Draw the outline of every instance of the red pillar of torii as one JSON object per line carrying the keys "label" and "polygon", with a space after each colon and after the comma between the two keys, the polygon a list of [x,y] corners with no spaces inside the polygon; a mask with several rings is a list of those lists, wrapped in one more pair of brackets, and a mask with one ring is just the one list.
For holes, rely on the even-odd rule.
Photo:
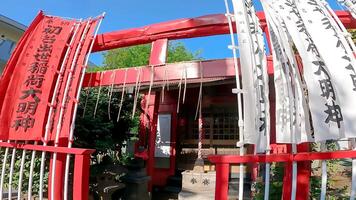
{"label": "red pillar of torii", "polygon": [[[156,41],[164,41],[180,39],[226,34],[229,34],[229,28],[227,18],[222,14],[215,14],[193,18],[189,18],[170,21],[142,27],[106,33],[97,36],[93,50],[95,52],[130,46],[142,44],[152,43]],[[108,86],[113,83],[118,85],[123,84],[125,71],[121,69],[107,71],[100,81],[100,73],[87,74],[84,81],[84,87]],[[231,77],[235,76],[231,59],[207,61],[202,62],[204,70],[204,77]],[[305,195],[309,193],[310,161],[303,161],[298,163],[298,174],[297,199],[304,199]],[[342,11],[336,11],[336,14],[347,29],[352,29],[356,28],[356,20],[352,17],[350,13]],[[290,167],[287,163],[285,170],[283,195],[287,200],[290,196],[291,188],[291,180]],[[151,146],[148,153],[149,157],[154,155],[154,150],[155,138],[155,127],[158,120],[154,118],[150,120],[151,126],[152,127],[149,131],[149,145]],[[169,74],[168,80],[180,80],[179,72],[183,67],[179,64],[169,64],[173,66],[168,68]],[[166,63],[158,60],[157,52],[161,52],[163,45],[154,48],[156,52],[151,52],[150,65],[161,65]],[[270,39],[268,33],[265,16],[263,12],[258,12],[257,15],[259,17],[262,28],[266,34],[269,48],[270,46]],[[148,84],[150,81],[150,67],[143,67],[143,71],[142,84]],[[129,69],[127,73],[126,84],[135,83],[136,75],[134,69]],[[156,66],[155,69],[155,76],[154,81],[163,81],[159,78],[164,76],[164,68]],[[271,124],[275,123],[274,112],[275,102],[271,101]],[[309,144],[298,145],[298,152],[309,151]],[[271,125],[271,144],[275,143],[275,128]],[[273,65],[269,56],[268,68],[269,74],[273,74]],[[196,79],[200,78],[198,74],[188,74],[189,79]],[[191,71],[199,71],[197,63],[192,63],[190,67],[197,69]],[[113,82],[110,75],[114,73],[116,78]],[[153,159],[151,158],[149,162],[149,166],[153,166]],[[152,169],[149,167],[148,172],[151,176]],[[155,110],[147,111],[150,112],[155,116]]]}

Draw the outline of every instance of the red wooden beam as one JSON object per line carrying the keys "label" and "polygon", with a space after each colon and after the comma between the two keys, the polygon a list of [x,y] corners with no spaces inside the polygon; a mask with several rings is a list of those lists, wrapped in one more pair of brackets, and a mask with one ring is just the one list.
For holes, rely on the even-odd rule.
{"label": "red wooden beam", "polygon": [[228,186],[230,169],[230,165],[225,163],[223,164],[217,164],[216,167],[216,180],[215,199],[218,200],[227,200],[228,195]]}
{"label": "red wooden beam", "polygon": [[247,155],[243,156],[231,155],[216,155],[208,156],[209,162],[220,164],[229,164],[250,163],[262,163],[271,162],[269,163],[276,162],[291,162],[295,161],[299,162],[302,161],[325,160],[337,159],[352,158],[356,158],[356,151],[352,150],[341,150],[343,151],[323,152],[305,152],[294,154],[286,153],[288,154],[282,154],[260,155]]}
{"label": "red wooden beam", "polygon": [[170,40],[197,37],[214,35],[225,34],[229,32],[227,21],[225,16],[221,14],[216,14],[212,15],[208,15],[195,18],[188,18],[159,23],[137,28],[130,29],[111,32],[102,34],[97,36],[93,49],[94,52],[129,46],[150,43],[159,39],[168,39]]}
{"label": "red wooden beam", "polygon": [[[187,79],[195,79],[200,78],[199,69],[198,71],[200,62],[184,62],[186,63],[167,64],[167,67],[163,66],[158,66],[154,67],[154,82],[163,81],[165,77],[165,70],[167,70],[167,76],[168,80],[180,80],[182,70],[187,69]],[[123,84],[126,69],[117,69],[115,70],[110,70],[102,72],[89,73],[85,75],[83,87],[96,87],[100,85],[105,86],[110,86],[113,82],[118,85]],[[222,60],[202,61],[201,63],[204,69],[203,74],[204,78],[221,77],[231,76],[231,77],[235,75],[233,67],[233,63],[232,59],[224,59]],[[138,68],[127,68],[127,75],[126,84],[128,85],[136,83],[137,76],[139,72]],[[150,82],[151,74],[151,66],[143,66],[141,72],[142,84],[147,84]],[[112,73],[115,73],[115,80],[112,79]],[[102,80],[100,80],[101,74],[103,72]]]}
{"label": "red wooden beam", "polygon": [[[187,79],[200,79],[199,65],[203,65],[203,78],[234,77],[235,75],[233,60],[229,58],[225,59],[216,60],[200,61],[196,61],[179,63],[167,64],[166,68],[164,65],[160,66],[156,66],[154,69],[154,82],[164,81],[165,75],[165,70],[167,69],[167,79],[170,81],[175,80],[179,81],[181,77],[182,70],[187,69]],[[118,69],[114,70],[110,70],[101,72],[87,73],[84,79],[83,87],[89,87],[108,86],[113,83],[117,85],[123,84],[126,69]],[[127,68],[127,75],[126,84],[128,85],[132,84],[133,86],[136,82],[137,76],[139,72],[138,68],[142,68],[141,74],[142,78],[142,85],[146,85],[150,82],[151,72],[150,66],[142,66],[144,67],[132,68]],[[273,67],[271,61],[272,57],[268,57],[268,72],[271,76],[273,73]],[[115,76],[111,75],[115,72]],[[101,74],[103,75],[101,80]],[[112,77],[115,77],[114,81]]]}
{"label": "red wooden beam", "polygon": [[[188,18],[159,23],[137,28],[122,30],[101,34],[97,36],[93,49],[93,52],[95,52],[136,45],[150,43],[157,40],[162,39],[174,40],[179,39],[199,37],[216,35],[227,34],[229,33],[228,23],[224,14],[215,14],[192,18]],[[336,13],[345,27],[349,29],[356,28],[356,21],[349,12],[341,11],[336,11]],[[266,30],[266,21],[264,13],[261,11],[256,13],[259,18],[263,30]]]}
{"label": "red wooden beam", "polygon": [[46,152],[57,153],[69,154],[76,155],[89,155],[95,152],[95,150],[93,149],[88,149],[72,148],[62,147],[46,146],[40,145],[24,144],[14,143],[0,142],[0,147],[4,147],[28,150],[42,151]]}
{"label": "red wooden beam", "polygon": [[[159,177],[155,176],[155,155],[156,143],[158,115],[159,106],[160,98],[160,92],[156,91],[151,94],[147,94],[145,97],[146,104],[143,108],[145,112],[141,114],[141,119],[145,122],[150,122],[146,124],[150,131],[148,134],[148,152],[147,171],[149,176],[151,176],[151,180],[148,186],[149,191],[152,191],[153,184],[160,182],[160,179],[164,179],[164,177]],[[168,45],[168,39],[162,39],[153,42],[152,44],[150,57],[149,62],[150,65],[161,65],[166,64]],[[150,97],[153,97],[152,100],[154,104],[150,106]],[[145,130],[141,130],[140,134],[145,134]],[[151,79],[150,75],[145,76],[146,77]],[[153,70],[157,70],[155,67]],[[163,78],[163,76],[158,78]],[[158,177],[158,182],[157,180]]]}
{"label": "red wooden beam", "polygon": [[88,199],[89,189],[89,185],[90,165],[90,155],[76,155],[75,157],[74,166],[73,187],[73,199],[84,200]]}

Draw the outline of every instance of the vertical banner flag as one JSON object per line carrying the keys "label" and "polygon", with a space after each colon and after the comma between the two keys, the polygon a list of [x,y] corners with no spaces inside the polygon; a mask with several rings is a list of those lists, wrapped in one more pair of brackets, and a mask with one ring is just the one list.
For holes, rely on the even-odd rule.
{"label": "vertical banner flag", "polygon": [[252,1],[248,0],[240,1],[233,1],[234,13],[236,17],[236,22],[240,56],[240,63],[241,69],[243,90],[244,128],[244,143],[256,144],[256,152],[265,152],[267,147],[267,135],[269,135],[269,110],[268,87],[267,62],[265,52],[263,33],[260,27],[258,17],[256,16]]}
{"label": "vertical banner flag", "polygon": [[293,42],[288,32],[287,27],[282,18],[276,15],[275,11],[271,6],[271,2],[263,1],[262,4],[264,8],[272,42],[272,51],[273,58],[276,95],[276,138],[278,143],[300,143],[309,141],[313,141],[311,132],[309,110],[306,97],[305,96],[306,90],[304,80],[302,79],[292,44]]}
{"label": "vertical banner flag", "polygon": [[295,124],[294,125],[295,119],[295,103],[295,99],[292,91],[291,78],[289,68],[289,64],[284,51],[282,47],[281,41],[279,41],[280,36],[277,27],[270,26],[270,33],[272,40],[272,51],[274,67],[274,77],[276,100],[276,137],[278,142],[285,143],[296,143],[296,139],[294,130]]}
{"label": "vertical banner flag", "polygon": [[[78,39],[78,46],[74,47],[73,51],[70,56],[74,56],[73,57],[72,61],[67,63],[67,69],[71,69],[73,74],[69,78],[69,72],[64,79],[64,83],[68,84],[69,90],[67,93],[65,104],[65,112],[63,113],[61,125],[60,133],[60,137],[69,137],[70,129],[72,121],[72,116],[76,114],[73,109],[75,105],[77,91],[82,89],[80,88],[81,82],[80,78],[83,72],[83,68],[88,66],[84,66],[86,57],[89,52],[90,45],[93,39],[94,32],[101,17],[98,17],[92,20],[84,21],[81,25],[83,32],[83,38],[80,43],[80,36]],[[53,125],[54,127],[52,131],[51,138],[53,140],[55,139],[58,125],[60,117],[58,114],[53,120]],[[65,90],[61,90],[61,96],[63,97]],[[76,59],[74,59],[76,54],[77,54]],[[65,89],[65,87],[62,88]]]}
{"label": "vertical banner flag", "polygon": [[[263,1],[265,11],[274,19],[280,21],[276,28],[282,29],[289,35],[293,43],[301,58],[303,65],[303,73],[308,91],[302,91],[308,97],[307,101],[309,105],[314,133],[315,141],[322,141],[330,139],[337,139],[344,136],[344,115],[341,102],[345,105],[350,106],[350,98],[345,100],[344,96],[353,96],[350,93],[344,94],[347,85],[335,81],[335,74],[344,73],[344,70],[337,66],[349,59],[351,60],[350,56],[342,57],[337,49],[344,41],[340,40],[340,43],[335,41],[336,35],[335,31],[332,33],[328,30],[332,27],[325,18],[318,14],[321,9],[315,1],[305,1],[283,0],[283,1],[269,0]],[[339,64],[336,63],[328,60],[336,60]],[[349,119],[354,118],[350,114]],[[344,81],[348,76],[344,76]],[[348,110],[353,110],[349,106]]]}
{"label": "vertical banner flag", "polygon": [[55,77],[58,75],[57,72],[58,67],[61,62],[62,55],[67,47],[67,42],[71,34],[72,27],[75,21],[71,20],[65,20],[55,17],[44,16],[34,29],[31,37],[27,38],[26,44],[21,50],[21,52],[14,67],[13,74],[5,73],[2,79],[12,76],[8,84],[0,115],[0,129],[2,130],[0,134],[0,139],[19,140],[40,140],[44,130],[45,117],[49,107],[48,104]]}
{"label": "vertical banner flag", "polygon": [[256,137],[257,137],[255,145],[256,145],[256,152],[261,153],[265,152],[269,145],[269,140],[266,139],[270,137],[270,126],[269,103],[269,94],[267,64],[267,60],[266,56],[264,39],[263,35],[263,31],[260,26],[259,19],[256,15],[255,9],[251,0],[245,0],[246,7],[248,16],[248,20],[252,42],[251,44],[252,46],[255,62],[256,67],[255,70],[255,80],[257,84],[256,92],[257,98],[257,105],[256,107],[257,117],[256,121],[257,125]]}
{"label": "vertical banner flag", "polygon": [[[339,137],[356,138],[356,126],[355,122],[356,118],[355,106],[356,98],[356,60],[344,34],[341,33],[334,20],[330,15],[317,0],[297,1],[298,10],[301,10],[300,15],[303,21],[305,21],[305,25],[316,47],[319,51],[320,55],[324,60],[326,68],[330,73],[331,81],[334,85],[334,88],[328,88],[329,83],[320,83],[324,96],[328,96],[330,95],[329,91],[333,89],[333,91],[339,100],[339,106],[336,106],[332,103],[326,104],[327,108],[324,112],[327,116],[323,123],[329,124],[333,123],[340,129],[340,133]],[[321,138],[325,140],[326,138]]]}
{"label": "vertical banner flag", "polygon": [[243,0],[233,1],[235,20],[237,28],[239,50],[240,54],[241,77],[242,79],[243,93],[244,129],[244,143],[256,144],[256,136],[255,138],[257,128],[256,127],[256,94],[254,78],[254,68],[255,66],[251,55],[253,51],[251,45],[251,40],[249,32],[249,24],[247,19],[247,15],[245,7],[245,4]]}
{"label": "vertical banner flag", "polygon": [[[35,31],[35,29],[42,20],[43,20],[44,16],[42,12],[43,11],[41,11],[34,20],[24,33],[23,35],[18,42],[12,54],[0,78],[0,94],[5,94],[9,83],[10,81],[16,65],[23,48],[27,45],[28,39],[28,38],[32,37]],[[3,105],[3,100],[4,102],[5,95],[0,95],[0,112]]]}
{"label": "vertical banner flag", "polygon": [[[76,59],[64,56],[68,51],[71,55],[75,48],[70,49],[69,44],[75,35],[78,37],[84,34],[74,34],[75,27],[86,22],[80,22],[76,20],[69,20],[51,16],[46,16],[41,12],[36,18],[29,28],[25,33],[11,57],[1,78],[0,87],[0,91],[4,93],[4,97],[0,99],[0,127],[1,131],[0,136],[1,140],[42,140],[47,125],[51,125],[52,130],[54,125],[47,123],[48,118],[53,116],[47,116],[51,107],[56,114],[62,109],[60,100],[64,94],[59,94],[57,102],[51,105],[51,100],[54,94],[54,88],[59,78],[60,80],[60,92],[65,86],[67,75],[71,69],[67,65],[64,71],[59,75],[61,66],[64,62],[69,63],[74,63],[79,69],[83,67],[83,59],[86,55],[88,50],[88,40],[92,41],[91,34],[94,28],[90,27],[90,32],[84,35],[85,40],[81,43],[77,40],[73,46],[83,46]],[[78,81],[71,81],[70,91],[77,91]],[[79,77],[81,71],[72,73],[71,80]],[[69,114],[72,108],[67,106],[65,111]],[[93,20],[92,25],[95,27],[97,21]],[[52,121],[57,121],[54,117]],[[67,121],[71,118],[65,118]]]}

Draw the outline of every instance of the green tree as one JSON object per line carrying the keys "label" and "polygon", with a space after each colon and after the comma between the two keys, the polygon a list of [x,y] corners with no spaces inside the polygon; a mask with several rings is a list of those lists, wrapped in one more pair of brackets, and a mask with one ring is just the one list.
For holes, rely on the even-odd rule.
{"label": "green tree", "polygon": [[[96,105],[99,88],[91,88],[81,92],[81,101],[79,105],[76,129],[76,145],[80,147],[95,147],[99,154],[109,150],[119,150],[123,141],[127,140],[129,136],[127,133],[132,132],[138,132],[138,127],[140,110],[138,105],[137,113],[133,119],[131,118],[133,103],[132,95],[128,94],[126,95],[119,122],[115,119],[119,109],[119,104],[121,96],[121,92],[114,92],[110,104],[110,120],[108,107],[109,101],[109,88],[101,88],[98,106],[95,119],[93,115]],[[98,67],[90,69],[90,71],[100,71],[104,70],[148,65],[149,58],[151,50],[151,45],[145,44],[146,45],[141,45],[111,50],[104,53],[104,62],[103,67]],[[200,55],[200,51],[190,52],[181,42],[169,42],[167,62],[176,62],[196,60],[201,59]]]}
{"label": "green tree", "polygon": [[[122,68],[140,66],[144,66],[149,64],[149,58],[151,50],[151,45],[146,44],[142,45],[111,50],[104,53],[104,63],[103,67],[92,69],[98,71],[102,70]],[[169,42],[167,62],[170,63],[186,61],[197,60],[201,59],[200,54],[201,56],[201,51],[190,52],[184,45],[183,43],[179,42]]]}
{"label": "green tree", "polygon": [[[92,182],[91,186],[94,192],[96,183],[95,177],[108,170],[112,165],[125,164],[131,155],[121,153],[121,147],[125,144],[124,141],[135,140],[138,133],[140,109],[140,106],[137,106],[137,110],[134,118],[131,118],[132,114],[134,97],[130,94],[124,95],[124,101],[119,121],[117,121],[117,115],[119,108],[119,104],[121,97],[121,91],[114,90],[111,101],[109,103],[109,87],[91,88],[84,89],[81,93],[81,99],[78,110],[78,116],[76,122],[75,137],[75,145],[78,147],[97,149],[93,157],[91,171]],[[91,68],[89,71],[99,71],[112,69],[142,66],[148,65],[149,57],[151,49],[151,45],[139,45],[137,46],[129,47],[112,50],[104,53],[104,63],[102,67]],[[191,52],[181,43],[169,43],[167,62],[174,62],[187,61],[200,59],[200,52]],[[100,91],[100,97],[97,105],[99,89]],[[96,104],[97,106],[96,114],[94,118]],[[137,104],[140,105],[140,98]],[[108,108],[110,103],[110,110]]]}

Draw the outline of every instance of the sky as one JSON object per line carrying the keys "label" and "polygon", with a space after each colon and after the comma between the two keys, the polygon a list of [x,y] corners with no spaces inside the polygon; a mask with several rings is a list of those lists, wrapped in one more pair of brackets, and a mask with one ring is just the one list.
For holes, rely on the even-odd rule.
{"label": "sky", "polygon": [[[39,10],[44,10],[46,14],[74,18],[86,18],[92,16],[96,16],[106,11],[106,16],[100,28],[99,33],[111,32],[112,31],[138,27],[147,25],[181,18],[194,17],[211,14],[224,13],[225,11],[224,0],[152,0],[148,1],[140,0],[51,0],[1,0],[0,13],[1,14],[28,26],[36,15]],[[227,47],[230,43],[230,37],[226,35],[181,40],[187,47],[190,51],[201,51],[201,57],[208,59],[216,59],[220,58],[231,57],[231,51]],[[90,60],[97,65],[101,65],[103,60],[101,52],[90,55]],[[336,2],[336,0],[328,0],[333,9],[342,9]],[[261,6],[258,0],[253,0],[257,10],[262,10]]]}

